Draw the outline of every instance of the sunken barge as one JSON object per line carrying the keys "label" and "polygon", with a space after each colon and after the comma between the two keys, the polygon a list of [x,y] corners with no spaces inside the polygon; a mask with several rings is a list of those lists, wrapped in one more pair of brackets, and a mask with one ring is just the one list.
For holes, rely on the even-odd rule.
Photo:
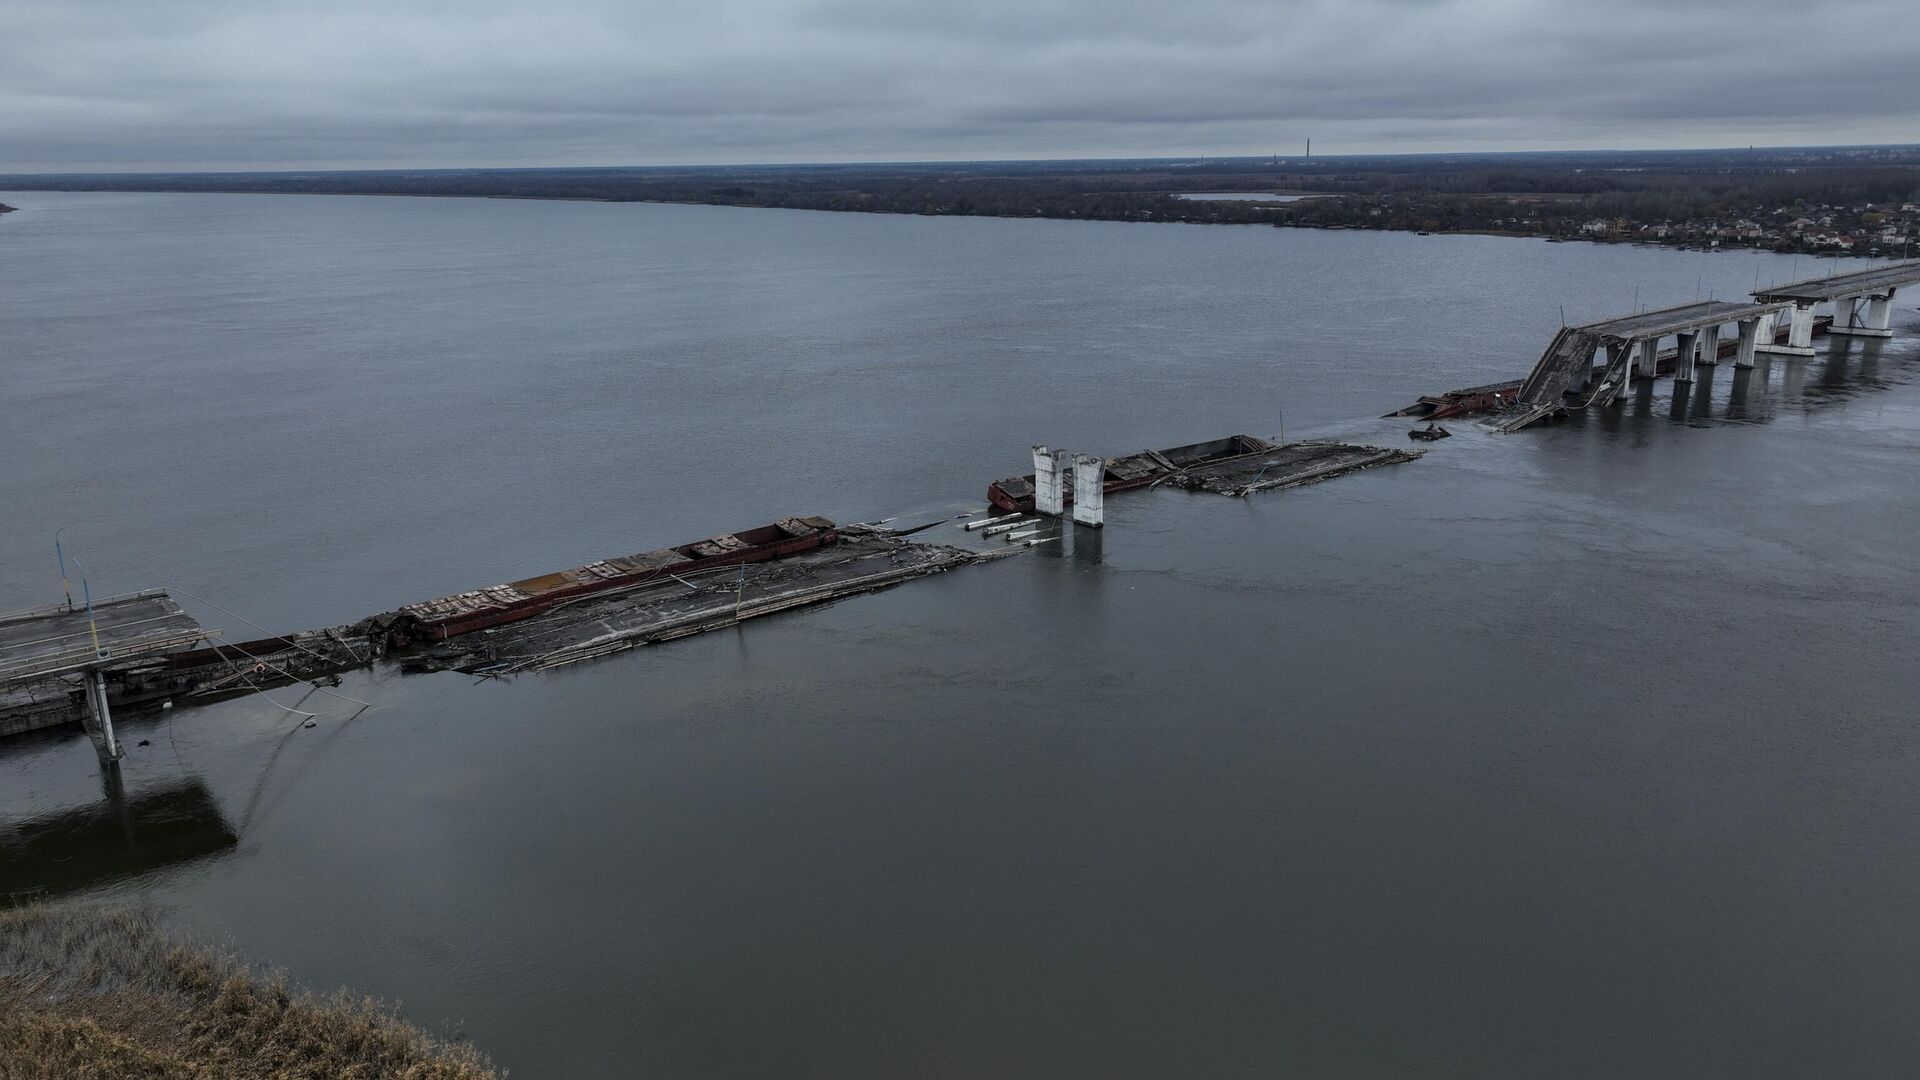
{"label": "sunken barge", "polygon": [[[302,682],[319,685],[349,671],[394,658],[405,671],[459,670],[493,677],[540,671],[737,624],[747,619],[883,589],[906,580],[1016,553],[1025,547],[992,553],[905,539],[924,528],[897,530],[804,516],[417,602],[351,624],[236,642],[200,626],[161,590],[108,599],[83,612],[70,605],[0,616],[0,736],[78,722],[96,737],[104,761],[120,756],[107,715],[119,707],[205,703]],[[1252,436],[1234,436],[1104,460],[1103,490],[1116,493],[1160,484],[1230,495],[1304,484],[1380,464],[1410,460],[1418,453],[1333,443],[1280,444]],[[990,484],[989,499],[1000,511],[1032,512],[1035,492],[1031,475]]]}
{"label": "sunken barge", "polygon": [[910,579],[1015,553],[989,553],[907,540],[900,532],[875,526],[853,525],[834,529],[834,540],[774,558],[720,564],[701,571],[634,575],[620,584],[582,593],[511,620],[496,621],[486,629],[437,640],[413,648],[400,660],[404,671],[454,670],[485,676],[505,676],[549,670],[635,648],[733,626],[748,619],[883,589]]}
{"label": "sunken barge", "polygon": [[[1279,443],[1248,435],[1233,435],[1218,439],[1105,460],[1104,494],[1162,485],[1234,496],[1306,484],[1375,466],[1414,460],[1421,452],[1317,441]],[[1035,477],[1031,474],[996,481],[988,485],[988,500],[999,510],[1014,514],[1034,513],[1036,505]],[[1063,504],[1073,504],[1074,472],[1062,473]]]}
{"label": "sunken barge", "polygon": [[[1107,494],[1147,487],[1189,470],[1227,462],[1274,449],[1277,444],[1249,435],[1233,435],[1228,437],[1161,450],[1151,450],[1106,460],[1103,490]],[[987,498],[993,506],[1008,513],[1029,513],[1035,511],[1035,475],[1028,475],[994,481],[988,485]],[[1073,475],[1069,472],[1063,475],[1065,505],[1070,505],[1074,502]]]}
{"label": "sunken barge", "polygon": [[606,559],[565,570],[407,605],[385,617],[382,626],[387,647],[399,651],[546,614],[557,606],[596,594],[727,567],[777,559],[834,544],[840,538],[834,522],[823,517],[788,517],[775,523],[677,546]]}
{"label": "sunken barge", "polygon": [[[97,705],[114,709],[207,703],[300,682],[338,682],[337,675],[393,657],[409,670],[470,669],[539,646],[532,662],[515,670],[535,670],[729,625],[757,616],[873,591],[910,578],[993,557],[961,549],[909,541],[893,530],[809,516],[783,518],[775,523],[420,602],[345,625],[236,642],[198,624],[161,589],[102,600],[91,611],[62,606],[0,616],[0,736],[77,723],[87,728]],[[96,680],[103,702],[90,701],[89,679]]]}

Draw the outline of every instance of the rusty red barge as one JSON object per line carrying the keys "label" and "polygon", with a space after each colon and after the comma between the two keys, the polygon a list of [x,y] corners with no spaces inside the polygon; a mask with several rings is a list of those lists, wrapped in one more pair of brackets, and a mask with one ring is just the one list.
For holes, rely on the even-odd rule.
{"label": "rusty red barge", "polygon": [[[1215,464],[1274,449],[1276,444],[1249,435],[1233,435],[1223,438],[1162,450],[1152,450],[1106,460],[1103,490],[1106,495],[1143,487],[1173,475],[1202,465]],[[1034,474],[1000,480],[989,484],[987,495],[992,505],[1006,512],[1023,513],[1035,510]],[[1063,476],[1065,505],[1073,503],[1073,477],[1070,471]]]}
{"label": "rusty red barge", "polygon": [[389,646],[399,650],[537,616],[573,599],[671,576],[679,577],[706,570],[775,559],[833,544],[838,538],[835,522],[823,517],[788,517],[776,523],[687,544],[603,560],[578,567],[404,606],[391,614],[385,630]]}

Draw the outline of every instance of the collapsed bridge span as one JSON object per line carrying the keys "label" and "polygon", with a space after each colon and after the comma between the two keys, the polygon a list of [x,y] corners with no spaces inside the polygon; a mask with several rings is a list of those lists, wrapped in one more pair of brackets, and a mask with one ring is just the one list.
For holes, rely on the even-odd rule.
{"label": "collapsed bridge span", "polygon": [[[1790,305],[1779,301],[1730,302],[1710,300],[1560,329],[1520,388],[1514,408],[1492,424],[1499,432],[1517,431],[1568,409],[1608,404],[1616,399],[1634,377],[1653,379],[1658,373],[1661,341],[1669,335],[1677,339],[1672,375],[1677,382],[1692,382],[1696,363],[1712,363],[1719,354],[1721,330],[1730,323],[1737,327],[1736,366],[1750,367],[1763,333],[1771,340],[1771,319]],[[1596,368],[1595,355],[1604,353],[1604,362]]]}

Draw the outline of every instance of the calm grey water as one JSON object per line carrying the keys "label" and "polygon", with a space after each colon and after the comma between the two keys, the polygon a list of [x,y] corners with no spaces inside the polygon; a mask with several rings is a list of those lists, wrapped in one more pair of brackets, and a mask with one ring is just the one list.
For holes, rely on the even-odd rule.
{"label": "calm grey water", "polygon": [[[325,987],[350,983],[480,1044],[520,1076],[1890,1076],[1920,1058],[1920,794],[1914,722],[1920,639],[1920,317],[1902,296],[1893,343],[1843,342],[1739,380],[1724,366],[1696,401],[1654,398],[1518,437],[1463,431],[1419,462],[1244,502],[1163,490],[1112,499],[1105,533],[1056,549],[512,684],[380,673],[346,682],[371,710],[315,695],[316,729],[296,730],[291,690],[129,724],[128,792],[197,791],[163,805],[240,837],[226,852],[98,881],[85,896],[148,898],[184,925]],[[100,593],[172,585],[277,631],[346,620],[414,599],[806,512],[856,520],[977,508],[986,480],[1020,470],[1032,441],[1114,453],[1240,431],[1404,442],[1405,423],[1369,419],[1420,394],[1522,373],[1560,323],[1816,271],[1814,260],[1472,238],[477,200],[8,193],[0,251],[0,608],[57,600],[56,527]],[[66,735],[0,746],[0,822],[33,827],[102,799],[90,745]],[[229,614],[188,601],[207,624],[253,635]]]}

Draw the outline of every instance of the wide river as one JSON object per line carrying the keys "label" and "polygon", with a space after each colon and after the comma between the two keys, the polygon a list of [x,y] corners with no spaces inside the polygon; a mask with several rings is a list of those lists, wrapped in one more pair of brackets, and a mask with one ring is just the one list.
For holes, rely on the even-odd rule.
{"label": "wide river", "polygon": [[[122,722],[131,819],[55,850],[85,897],[156,904],[173,922],[321,987],[356,986],[487,1050],[518,1076],[803,1077],[1868,1077],[1907,1072],[1920,1043],[1920,316],[1902,295],[1892,342],[1822,341],[1816,358],[1716,370],[1676,412],[1664,381],[1653,398],[1511,437],[1461,423],[1421,461],[1240,501],[1163,489],[1113,498],[1103,533],[892,590],[510,683],[375,671],[325,696],[269,695]],[[57,602],[56,528],[96,596],[162,585],[234,640],[348,620],[405,602],[800,514],[913,522],[981,506],[987,480],[1028,470],[1031,442],[1113,454],[1239,432],[1406,444],[1406,422],[1372,419],[1420,394],[1522,375],[1557,326],[1858,264],[1487,238],[524,201],[278,196],[3,193],[21,212],[0,217],[0,609]],[[0,837],[57,830],[104,799],[90,743],[65,733],[0,744]],[[235,834],[209,855],[180,835]]]}

